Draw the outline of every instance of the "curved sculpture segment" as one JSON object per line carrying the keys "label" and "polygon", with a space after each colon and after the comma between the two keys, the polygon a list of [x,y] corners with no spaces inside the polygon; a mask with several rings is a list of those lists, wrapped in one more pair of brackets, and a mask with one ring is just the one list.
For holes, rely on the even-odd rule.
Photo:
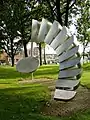
{"label": "curved sculpture segment", "polygon": [[[79,46],[76,46],[74,38],[74,36],[70,36],[70,32],[68,28],[64,26],[63,28],[56,20],[52,23],[54,24],[47,24],[51,22],[49,22],[43,18],[41,24],[40,22],[40,27],[37,39],[39,40],[36,41],[42,42],[44,42],[50,45],[56,52],[58,56],[60,65],[60,69],[57,82],[56,83],[56,88],[54,96],[54,99],[66,100],[70,100],[71,99],[75,96],[76,92],[77,91],[74,91],[78,86],[80,82],[79,77],[80,79],[81,73],[80,56],[79,51],[78,53]],[[36,42],[35,38],[34,40],[32,35],[31,40],[32,42]],[[33,27],[33,23],[32,21],[32,25]],[[33,34],[33,29],[32,32]]]}
{"label": "curved sculpture segment", "polygon": [[52,23],[43,18],[42,21],[43,22],[40,22],[36,20],[32,20],[32,31],[31,42],[36,42],[41,43],[39,42],[44,42],[51,46],[56,52],[58,56],[60,65],[60,71],[59,69],[58,79],[56,83],[56,87],[54,97],[54,99],[65,100],[69,100],[73,98],[75,96],[76,92],[75,90],[78,86],[80,82],[81,72],[80,55],[78,51],[79,47],[79,46],[76,45],[75,41],[75,37],[70,35],[70,32],[68,28],[64,26],[62,27],[56,20]]}

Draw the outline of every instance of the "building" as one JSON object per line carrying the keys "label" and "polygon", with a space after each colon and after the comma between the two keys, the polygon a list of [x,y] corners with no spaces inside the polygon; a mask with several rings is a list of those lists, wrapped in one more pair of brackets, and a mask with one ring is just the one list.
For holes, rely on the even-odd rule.
{"label": "building", "polygon": [[9,56],[7,54],[3,49],[2,52],[0,54],[0,64],[5,64],[3,63],[9,64],[9,60],[8,62]]}

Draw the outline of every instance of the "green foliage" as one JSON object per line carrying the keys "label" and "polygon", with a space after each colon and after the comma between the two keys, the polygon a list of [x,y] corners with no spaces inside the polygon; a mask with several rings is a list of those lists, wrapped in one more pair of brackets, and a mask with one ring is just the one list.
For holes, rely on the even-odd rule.
{"label": "green foliage", "polygon": [[90,72],[90,63],[87,63],[83,65],[83,73],[81,79],[81,85],[86,86],[84,87],[90,88],[90,74],[89,76]]}
{"label": "green foliage", "polygon": [[72,19],[68,19],[72,17],[72,13],[75,13],[76,9],[75,10],[76,0],[75,1],[71,0],[55,0],[57,1],[51,0],[45,0],[47,1],[41,0],[43,4],[47,3],[46,4],[51,13],[52,19],[53,21],[54,19],[57,20],[62,26],[66,25],[64,26],[69,26],[72,21],[70,20]]}
{"label": "green foliage", "polygon": [[89,71],[90,69],[90,63],[84,63],[83,68],[85,71]]}
{"label": "green foliage", "polygon": [[86,47],[90,41],[90,34],[87,33],[87,31],[90,27],[90,8],[89,4],[90,6],[90,1],[88,0],[84,0],[86,1],[79,1],[79,6],[80,4],[79,9],[79,16],[77,24],[78,23],[77,27],[78,29],[78,34],[79,42],[80,40],[83,44],[85,48]]}
{"label": "green foliage", "polygon": [[[29,42],[31,37],[31,33],[32,19],[36,19],[41,21],[41,20],[43,17],[49,19],[50,19],[51,15],[50,16],[50,11],[45,4],[40,4],[36,1],[34,0],[34,1],[32,0],[28,1],[22,0],[22,3],[21,0],[16,1],[18,0],[13,1],[11,0],[9,1],[2,1],[0,5],[4,7],[1,7],[0,18],[0,25],[3,29],[1,31],[1,28],[0,28],[1,32],[0,30],[0,36],[1,41],[0,42],[2,44],[0,44],[3,49],[5,49],[6,53],[12,58],[12,54],[16,54],[16,52],[18,52],[22,46],[23,44],[24,49],[24,53],[27,58],[28,54],[27,56],[27,50],[26,46],[28,42]],[[19,42],[15,42],[14,44],[14,39],[16,39],[19,38]],[[3,25],[2,23],[3,20]]]}
{"label": "green foliage", "polygon": [[0,29],[1,33],[0,31],[1,35],[0,40],[1,48],[4,49],[7,54],[8,54],[12,61],[12,67],[14,64],[14,57],[17,53],[17,52],[21,50],[20,47],[21,49],[21,44],[17,43],[19,42],[14,42],[14,41],[18,36],[18,32],[17,34],[18,29],[16,16],[15,11],[16,7],[15,9],[14,5],[12,5],[12,1],[7,1],[9,2],[4,1],[3,4],[3,6],[0,12]]}

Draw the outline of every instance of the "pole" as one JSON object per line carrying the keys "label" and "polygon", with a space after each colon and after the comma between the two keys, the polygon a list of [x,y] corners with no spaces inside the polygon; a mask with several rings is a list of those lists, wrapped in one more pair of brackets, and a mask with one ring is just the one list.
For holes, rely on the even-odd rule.
{"label": "pole", "polygon": [[[31,42],[31,57],[33,57],[33,42]],[[31,74],[31,78],[33,81],[33,71]]]}

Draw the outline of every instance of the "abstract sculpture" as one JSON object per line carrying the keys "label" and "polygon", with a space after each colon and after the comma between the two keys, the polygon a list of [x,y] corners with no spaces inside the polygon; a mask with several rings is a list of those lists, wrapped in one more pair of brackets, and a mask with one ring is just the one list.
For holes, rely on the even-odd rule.
{"label": "abstract sculpture", "polygon": [[[75,96],[76,93],[75,88],[76,90],[80,82],[81,72],[80,55],[78,51],[79,47],[80,46],[76,46],[75,42],[74,38],[75,39],[73,35],[71,36],[69,31],[67,27],[63,27],[56,21],[53,22],[53,24],[49,22],[45,19],[43,17],[42,22],[38,22],[37,20],[32,20],[32,31],[31,42],[35,42],[37,43],[44,42],[50,45],[56,52],[58,56],[59,60],[60,68],[59,72],[58,79],[56,82],[56,88],[54,96],[54,99],[66,100],[70,100],[71,99]],[[20,65],[18,65],[22,62],[25,64],[23,61],[20,61],[17,65],[16,67],[19,72],[22,72],[26,70],[27,72],[31,72],[34,71],[30,69],[29,62],[27,66],[27,67],[19,69]],[[38,65],[38,62],[36,66],[34,66],[34,70],[37,69]],[[35,64],[31,63],[33,67],[33,65]],[[28,70],[29,68],[30,70],[30,71]],[[27,62],[26,63],[27,65]]]}

